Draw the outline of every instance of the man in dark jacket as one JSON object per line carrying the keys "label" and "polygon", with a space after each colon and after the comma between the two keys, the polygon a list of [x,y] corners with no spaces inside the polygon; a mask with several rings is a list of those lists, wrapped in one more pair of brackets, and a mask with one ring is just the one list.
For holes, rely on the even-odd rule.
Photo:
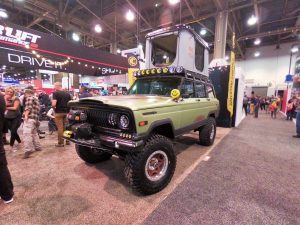
{"label": "man in dark jacket", "polygon": [[[0,196],[3,201],[3,202],[7,204],[12,202],[14,193],[13,192],[13,182],[12,184],[10,173],[7,166],[7,162],[5,152],[3,145],[2,138],[0,138]],[[3,123],[6,104],[5,103],[4,97],[0,92],[0,137],[2,137]]]}

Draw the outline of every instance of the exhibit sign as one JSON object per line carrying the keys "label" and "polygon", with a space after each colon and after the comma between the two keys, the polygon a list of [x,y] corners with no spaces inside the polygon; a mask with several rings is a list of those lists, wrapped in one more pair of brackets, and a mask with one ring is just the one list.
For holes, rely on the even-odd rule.
{"label": "exhibit sign", "polygon": [[233,115],[234,103],[234,93],[235,83],[234,85],[235,79],[235,74],[234,76],[235,68],[235,55],[234,51],[235,45],[235,34],[233,31],[232,42],[232,48],[233,48],[231,52],[230,71],[229,75],[228,92],[227,104],[227,108],[230,113],[230,117],[234,116]]}
{"label": "exhibit sign", "polygon": [[128,68],[136,66],[137,61],[133,57],[129,60],[125,57],[117,55],[91,48],[65,40],[57,36],[51,35],[34,30],[9,23],[5,23],[1,20],[0,25],[0,64],[17,67],[21,67],[27,70],[36,69],[43,69],[60,71],[68,73],[72,73],[81,74],[101,76],[117,74],[127,74]]}

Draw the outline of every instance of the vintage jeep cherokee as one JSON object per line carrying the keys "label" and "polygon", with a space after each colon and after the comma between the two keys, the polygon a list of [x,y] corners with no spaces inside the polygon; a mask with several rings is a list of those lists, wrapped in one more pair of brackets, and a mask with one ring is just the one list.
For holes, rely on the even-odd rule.
{"label": "vintage jeep cherokee", "polygon": [[213,87],[207,76],[208,54],[208,48],[205,42],[192,30],[185,26],[177,26],[172,28],[160,30],[149,34],[147,38],[147,48],[146,65],[148,69],[140,70],[135,72],[136,80],[129,90],[128,95],[120,96],[91,97],[68,103],[71,109],[68,115],[69,125],[64,134],[65,138],[75,143],[77,152],[80,158],[89,163],[96,163],[110,159],[111,155],[116,155],[125,160],[125,167],[124,172],[127,179],[134,189],[144,194],[153,194],[163,189],[170,181],[174,173],[176,165],[176,157],[173,145],[171,140],[178,136],[191,131],[199,131],[199,140],[200,144],[208,146],[213,144],[216,133],[216,123],[215,119],[218,115],[219,103],[215,96]]}

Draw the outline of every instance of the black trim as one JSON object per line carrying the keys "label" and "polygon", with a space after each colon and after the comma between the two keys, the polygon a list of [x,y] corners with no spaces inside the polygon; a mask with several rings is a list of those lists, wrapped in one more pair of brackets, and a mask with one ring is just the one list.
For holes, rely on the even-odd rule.
{"label": "black trim", "polygon": [[202,126],[206,125],[207,124],[207,120],[209,119],[203,119],[205,120],[198,121],[185,127],[177,129],[176,131],[175,129],[175,137],[182,135],[189,132],[189,131],[197,129]]}
{"label": "black trim", "polygon": [[157,112],[155,111],[151,111],[153,112],[147,112],[141,114],[143,115],[150,115],[157,114]]}
{"label": "black trim", "polygon": [[142,133],[135,136],[133,136],[133,140],[137,141],[140,140],[147,140],[150,135],[154,129],[162,125],[171,125],[172,129],[173,137],[174,135],[174,126],[172,120],[168,118],[168,119],[161,120],[153,122],[150,126],[147,132],[146,133]]}

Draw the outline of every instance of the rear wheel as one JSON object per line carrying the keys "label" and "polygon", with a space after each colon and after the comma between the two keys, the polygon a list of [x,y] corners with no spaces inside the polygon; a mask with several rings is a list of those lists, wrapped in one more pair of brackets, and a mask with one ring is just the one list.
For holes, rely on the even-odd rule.
{"label": "rear wheel", "polygon": [[95,152],[90,148],[85,146],[77,145],[76,146],[76,151],[79,157],[84,161],[92,164],[97,163],[108,160],[110,159],[112,155],[108,153],[102,152]]}
{"label": "rear wheel", "polygon": [[130,185],[132,185],[133,189],[141,193],[146,195],[153,194],[161,190],[168,185],[174,173],[176,165],[176,156],[173,149],[173,145],[171,141],[167,138],[161,135],[153,135],[147,142],[142,152],[138,153],[128,154],[125,159],[125,166],[124,173]]}
{"label": "rear wheel", "polygon": [[216,123],[215,118],[211,117],[210,116],[207,120],[207,124],[202,127],[199,131],[199,140],[201,145],[208,146],[212,145],[214,142],[216,134]]}

